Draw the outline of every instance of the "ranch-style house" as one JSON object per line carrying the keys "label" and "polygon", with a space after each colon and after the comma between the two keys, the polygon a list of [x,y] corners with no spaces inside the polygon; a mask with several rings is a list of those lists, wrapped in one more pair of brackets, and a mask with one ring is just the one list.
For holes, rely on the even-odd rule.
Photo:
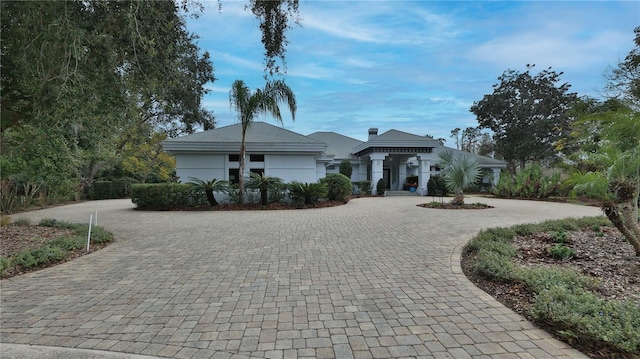
{"label": "ranch-style house", "polygon": [[[245,176],[253,172],[281,178],[285,182],[316,182],[330,173],[337,173],[341,162],[348,159],[353,169],[351,181],[369,180],[372,184],[372,194],[376,194],[376,184],[380,178],[385,178],[388,190],[402,190],[407,188],[406,177],[418,176],[414,189],[418,194],[427,195],[427,184],[431,175],[438,174],[439,153],[449,149],[457,155],[468,155],[477,160],[485,173],[482,184],[489,185],[497,183],[502,169],[506,167],[506,163],[492,158],[469,153],[446,147],[434,139],[392,129],[379,135],[376,128],[369,129],[368,138],[365,142],[333,132],[316,132],[305,136],[264,122],[253,122],[247,131],[246,136]],[[239,152],[241,141],[241,124],[231,125],[164,141],[164,149],[176,157],[177,175],[183,183],[192,177],[208,180],[213,178],[237,183],[239,176]]]}

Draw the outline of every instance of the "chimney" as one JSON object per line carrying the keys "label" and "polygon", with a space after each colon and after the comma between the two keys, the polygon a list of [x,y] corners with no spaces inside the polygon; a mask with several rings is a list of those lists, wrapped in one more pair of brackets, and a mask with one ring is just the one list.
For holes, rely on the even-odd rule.
{"label": "chimney", "polygon": [[371,140],[378,136],[378,128],[370,128],[368,131],[368,140]]}

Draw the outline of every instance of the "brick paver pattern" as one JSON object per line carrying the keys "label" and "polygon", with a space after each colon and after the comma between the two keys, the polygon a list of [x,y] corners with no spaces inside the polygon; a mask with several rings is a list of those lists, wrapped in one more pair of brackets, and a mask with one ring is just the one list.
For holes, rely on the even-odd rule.
{"label": "brick paver pattern", "polygon": [[492,204],[497,208],[481,210],[438,210],[421,208],[415,205],[433,200],[429,197],[358,198],[341,207],[289,211],[205,212],[137,212],[128,200],[90,202],[14,215],[36,221],[45,218],[88,223],[89,215],[98,210],[99,224],[116,233],[116,241],[106,248],[59,266],[1,281],[0,342],[99,350],[174,358],[391,358],[406,357],[435,358],[579,358],[583,355],[539,329],[474,286],[462,275],[459,262],[461,247],[482,228],[536,222],[546,219],[600,215],[597,208],[565,204],[488,199],[466,199]]}

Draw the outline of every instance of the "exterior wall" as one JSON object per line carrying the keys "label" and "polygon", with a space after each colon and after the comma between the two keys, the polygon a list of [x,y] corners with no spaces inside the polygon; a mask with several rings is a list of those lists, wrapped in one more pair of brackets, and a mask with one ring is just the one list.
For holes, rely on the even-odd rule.
{"label": "exterior wall", "polygon": [[307,155],[281,154],[267,154],[265,157],[265,171],[267,175],[281,178],[286,183],[294,181],[313,183],[317,181],[317,172],[315,156],[311,154]]}
{"label": "exterior wall", "polygon": [[183,183],[190,182],[189,177],[193,177],[205,180],[209,180],[214,178],[220,180],[226,180],[228,176],[226,168],[226,155],[208,154],[176,154],[176,173],[179,178],[179,181]]}

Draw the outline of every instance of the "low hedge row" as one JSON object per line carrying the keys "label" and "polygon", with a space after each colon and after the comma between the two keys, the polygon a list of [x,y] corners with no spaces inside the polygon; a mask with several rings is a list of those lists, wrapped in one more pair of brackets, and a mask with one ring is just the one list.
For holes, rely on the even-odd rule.
{"label": "low hedge row", "polygon": [[164,210],[169,210],[177,208],[194,207],[208,205],[204,191],[194,190],[193,186],[189,184],[173,183],[158,183],[154,184],[134,184],[131,188],[131,197],[132,201],[139,209]]}
{"label": "low hedge row", "polygon": [[607,347],[622,357],[632,357],[640,352],[640,308],[632,302],[624,302],[600,299],[590,291],[595,285],[594,280],[570,270],[539,268],[526,268],[518,266],[510,260],[517,254],[511,243],[516,236],[551,231],[562,232],[597,226],[611,225],[605,217],[587,217],[589,218],[548,221],[537,224],[528,224],[505,228],[496,228],[482,231],[464,247],[463,255],[471,257],[473,273],[493,281],[524,284],[536,294],[535,301],[528,312],[536,321],[553,329],[557,335],[569,342],[579,342],[584,345]]}

